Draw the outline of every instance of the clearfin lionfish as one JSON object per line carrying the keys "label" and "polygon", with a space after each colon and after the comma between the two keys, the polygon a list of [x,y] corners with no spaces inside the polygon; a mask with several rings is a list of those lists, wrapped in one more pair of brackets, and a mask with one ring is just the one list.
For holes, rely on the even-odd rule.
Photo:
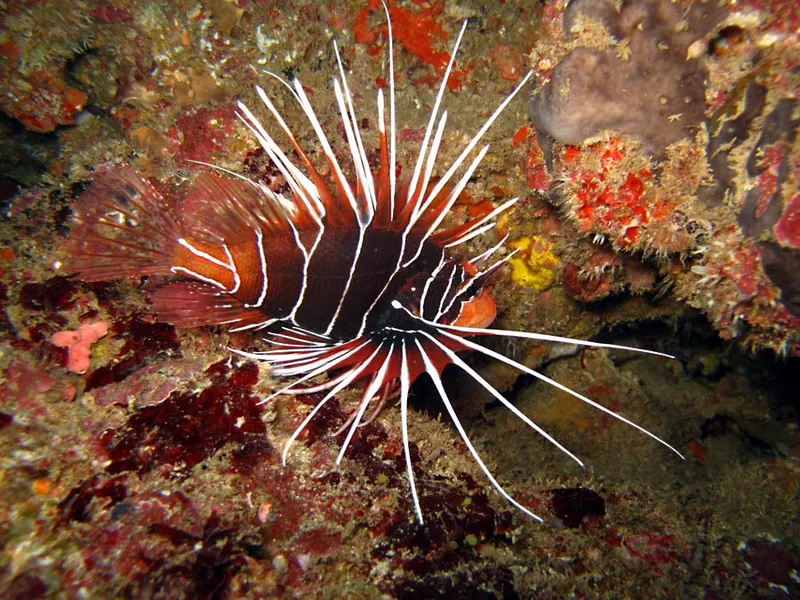
{"label": "clearfin lionfish", "polygon": [[[488,129],[531,77],[530,72],[496,109],[440,178],[432,178],[448,117],[441,101],[466,24],[461,28],[434,104],[410,180],[396,181],[396,133],[392,30],[389,22],[388,129],[383,89],[377,95],[381,166],[372,173],[342,62],[334,43],[339,72],[333,86],[352,161],[351,169],[338,160],[300,81],[284,82],[309,119],[331,173],[326,179],[308,157],[264,90],[257,86],[258,95],[281,128],[297,158],[293,162],[252,111],[240,101],[238,117],[255,136],[290,188],[290,194],[275,193],[263,184],[232,173],[225,178],[209,173],[200,174],[178,207],[170,206],[148,181],[131,168],[116,169],[100,177],[78,200],[67,268],[86,281],[150,275],[173,275],[177,280],[155,291],[152,301],[158,318],[180,326],[226,324],[234,331],[261,332],[270,350],[234,353],[271,364],[274,375],[296,378],[262,402],[282,394],[325,393],[284,445],[283,461],[294,441],[329,400],[346,387],[363,383],[362,399],[341,431],[348,430],[336,461],[338,465],[360,423],[373,417],[387,400],[398,393],[407,473],[417,517],[423,523],[410,456],[407,423],[410,385],[423,374],[429,375],[464,444],[496,490],[516,507],[536,520],[542,520],[515,500],[491,474],[471,442],[441,381],[442,370],[451,363],[462,369],[512,413],[581,465],[581,461],[506,399],[459,355],[464,351],[474,351],[503,362],[560,389],[648,435],[680,455],[674,447],[634,423],[561,384],[472,340],[478,336],[500,336],[660,353],[543,334],[489,329],[497,311],[486,282],[512,255],[491,262],[508,238],[468,261],[454,258],[452,249],[494,228],[496,218],[516,203],[516,198],[469,222],[442,228],[443,222],[487,152],[488,146],[473,152]],[[324,374],[330,375],[325,382],[301,387]]]}

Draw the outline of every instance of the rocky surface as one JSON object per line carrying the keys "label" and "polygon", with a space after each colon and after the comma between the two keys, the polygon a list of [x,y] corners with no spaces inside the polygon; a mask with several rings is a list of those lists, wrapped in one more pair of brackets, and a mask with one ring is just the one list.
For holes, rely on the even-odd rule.
{"label": "rocky surface", "polygon": [[[258,348],[259,339],[217,328],[178,329],[149,315],[147,297],[159,283],[142,279],[86,285],[61,270],[72,204],[97,173],[123,161],[147,173],[168,198],[203,169],[187,159],[213,162],[279,188],[281,180],[235,115],[235,98],[259,108],[253,84],[268,86],[302,144],[313,144],[313,132],[289,96],[261,70],[300,76],[327,129],[345,149],[330,84],[335,36],[350,72],[366,143],[375,143],[374,87],[385,84],[385,17],[377,2],[283,3],[214,0],[188,3],[77,1],[9,4],[0,16],[0,78],[46,102],[0,102],[11,162],[3,165],[0,235],[0,585],[9,599],[56,597],[246,598],[271,597],[626,597],[783,598],[800,593],[797,500],[800,481],[796,357],[777,362],[774,351],[795,354],[793,279],[796,175],[795,44],[798,16],[794,3],[741,1],[719,13],[681,2],[690,17],[678,40],[695,58],[686,66],[669,50],[671,74],[704,74],[703,104],[637,138],[648,118],[632,113],[630,130],[608,120],[592,125],[620,130],[539,144],[521,101],[513,104],[487,136],[492,147],[453,217],[484,215],[507,196],[522,197],[516,210],[470,250],[481,251],[509,232],[521,260],[494,282],[502,327],[632,344],[673,353],[675,360],[516,342],[497,348],[630,418],[672,443],[688,457],[683,462],[649,438],[499,364],[473,364],[527,414],[587,462],[583,471],[468,382],[448,372],[445,380],[476,446],[499,480],[546,521],[537,525],[494,494],[424,383],[417,385],[410,422],[411,452],[426,525],[417,526],[406,480],[398,409],[389,402],[379,417],[356,434],[341,467],[335,467],[340,429],[359,393],[351,389],[326,406],[282,466],[279,450],[317,397],[286,397],[261,405],[277,384],[266,367],[233,357],[227,347]],[[657,2],[623,3],[625,17],[643,13],[641,30],[604,5],[595,13],[577,16],[589,3],[476,2],[391,3],[398,75],[399,165],[407,176],[454,36],[464,18],[470,23],[446,100],[452,116],[440,164],[452,158],[531,65],[543,86],[578,45],[595,54],[598,34],[617,50],[628,37],[631,57],[652,47],[647,31],[681,24]],[[56,334],[100,323],[108,332],[90,345],[86,373],[71,372],[68,348],[52,343]],[[753,340],[771,351],[752,355],[746,345],[720,340],[719,333]],[[48,76],[32,78],[34,64]]]}

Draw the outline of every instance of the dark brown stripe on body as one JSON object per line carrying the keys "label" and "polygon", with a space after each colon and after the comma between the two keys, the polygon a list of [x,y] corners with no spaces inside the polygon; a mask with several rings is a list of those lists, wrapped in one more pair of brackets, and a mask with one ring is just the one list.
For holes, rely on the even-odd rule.
{"label": "dark brown stripe on body", "polygon": [[299,326],[314,332],[324,332],[333,318],[346,287],[358,242],[358,230],[344,231],[329,226],[324,232],[314,253],[311,258],[307,271],[307,285],[302,302],[295,315],[295,321]]}
{"label": "dark brown stripe on body", "polygon": [[[268,287],[266,296],[263,303],[259,308],[268,318],[285,318],[290,314],[298,300],[302,287],[304,256],[293,237],[275,236],[267,237],[266,234],[263,240],[267,274]],[[262,278],[259,265],[245,275],[248,279],[253,278],[258,281],[258,285],[250,288],[253,292],[249,294],[246,302],[252,305],[256,303],[261,291]]]}

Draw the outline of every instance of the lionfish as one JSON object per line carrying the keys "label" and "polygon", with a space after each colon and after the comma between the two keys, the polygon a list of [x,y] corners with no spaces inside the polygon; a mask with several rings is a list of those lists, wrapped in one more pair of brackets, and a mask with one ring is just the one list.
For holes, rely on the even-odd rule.
{"label": "lionfish", "polygon": [[[383,88],[376,93],[380,164],[373,174],[337,45],[333,43],[339,71],[332,83],[352,162],[348,177],[299,80],[283,81],[309,120],[330,169],[328,178],[314,165],[262,87],[254,88],[296,153],[293,161],[246,105],[238,101],[238,118],[252,133],[290,188],[287,195],[223,168],[229,177],[200,173],[179,206],[170,206],[148,180],[130,167],[117,168],[99,177],[77,202],[67,269],[87,281],[173,274],[178,279],[154,291],[151,307],[160,319],[179,326],[228,325],[231,332],[260,332],[271,349],[253,352],[231,349],[236,354],[270,364],[273,375],[295,379],[262,401],[284,394],[324,394],[283,445],[283,465],[293,443],[317,414],[339,391],[363,382],[362,398],[340,431],[348,430],[335,464],[339,465],[359,425],[373,419],[387,399],[398,396],[407,476],[418,522],[424,523],[409,450],[408,405],[411,384],[427,373],[463,442],[494,488],[510,503],[537,521],[543,520],[513,498],[492,475],[469,438],[442,383],[441,373],[448,364],[458,366],[524,423],[583,467],[582,461],[516,407],[459,355],[470,350],[500,361],[553,386],[640,431],[682,456],[673,446],[633,422],[560,383],[473,340],[477,336],[495,336],[628,350],[666,356],[653,351],[542,334],[489,328],[497,313],[487,281],[514,253],[493,261],[509,236],[472,259],[456,259],[454,249],[494,228],[497,218],[519,200],[509,199],[484,216],[460,224],[440,227],[489,149],[487,144],[473,154],[481,138],[533,75],[529,72],[473,136],[443,175],[432,178],[448,115],[442,108],[443,96],[467,22],[460,30],[436,97],[411,177],[407,182],[397,182],[395,92],[392,29],[388,10],[384,4],[388,25],[388,131]],[[328,374],[327,381],[311,384],[310,380]],[[469,160],[459,179],[454,175]]]}

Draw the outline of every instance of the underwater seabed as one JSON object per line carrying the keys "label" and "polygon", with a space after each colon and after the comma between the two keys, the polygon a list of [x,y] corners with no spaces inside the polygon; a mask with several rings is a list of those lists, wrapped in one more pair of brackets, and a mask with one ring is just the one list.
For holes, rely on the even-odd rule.
{"label": "underwater seabed", "polygon": [[[440,159],[446,166],[531,68],[538,100],[512,102],[484,138],[492,146],[452,212],[455,220],[481,217],[512,196],[522,198],[512,213],[466,249],[474,256],[508,235],[519,255],[491,283],[499,311],[497,326],[651,349],[677,356],[674,360],[628,352],[488,340],[481,342],[620,413],[681,450],[685,461],[642,433],[496,361],[464,354],[473,368],[587,465],[583,470],[455,369],[445,370],[445,386],[477,451],[514,498],[544,519],[541,525],[507,503],[486,481],[424,377],[415,385],[409,419],[410,453],[425,526],[418,526],[407,478],[399,408],[390,400],[379,415],[356,433],[339,468],[334,465],[346,432],[334,437],[360,398],[358,389],[340,393],[314,419],[281,465],[281,448],[321,396],[282,397],[259,406],[280,384],[266,366],[230,354],[228,347],[261,350],[258,337],[217,327],[178,329],[153,317],[148,299],[163,278],[81,284],[61,270],[74,202],[98,175],[123,162],[143,172],[169,199],[181,194],[202,168],[190,160],[218,164],[281,190],[280,175],[235,116],[237,99],[260,108],[254,84],[265,86],[316,161],[315,134],[292,99],[262,69],[301,79],[337,150],[347,151],[331,87],[336,37],[368,149],[376,147],[375,92],[386,83],[385,13],[378,2],[329,2],[65,0],[7,4],[0,18],[0,430],[0,586],[6,598],[557,598],[788,598],[800,595],[800,477],[798,292],[792,276],[800,254],[797,143],[798,4],[793,0],[734,0],[722,4],[659,0],[632,0],[619,4],[642,19],[618,19],[614,2],[389,1],[396,38],[398,165],[409,175],[454,37],[467,19],[467,30],[444,101],[450,113]],[[630,91],[628,97],[611,96],[608,114],[588,100],[598,78],[579,79],[582,56],[596,59],[615,75],[598,86]],[[559,96],[549,83],[569,74],[581,96]],[[660,74],[658,86],[639,76],[634,89],[615,85],[630,72]],[[694,104],[683,109],[679,92],[685,81]],[[599,122],[618,131],[589,139]],[[280,127],[265,124],[282,143]]]}
{"label": "underwater seabed", "polygon": [[[345,421],[358,392],[344,394],[324,410],[282,468],[279,448],[317,397],[284,398],[260,408],[256,403],[275,386],[263,368],[228,355],[217,330],[177,331],[143,317],[129,285],[80,285],[58,278],[25,286],[6,312],[25,315],[31,340],[13,336],[9,319],[4,324],[6,357],[2,418],[5,577],[15,598],[32,597],[32,591],[83,589],[155,597],[164,585],[193,597],[212,585],[221,598],[267,594],[327,596],[323,589],[362,596],[436,597],[474,593],[508,597],[537,597],[540,593],[668,596],[678,589],[690,596],[719,589],[721,597],[796,589],[798,461],[796,359],[754,358],[716,337],[700,316],[614,328],[597,339],[675,353],[675,360],[602,350],[571,351],[541,367],[542,372],[624,414],[686,452],[685,462],[640,433],[579,404],[561,392],[472,359],[474,367],[588,465],[584,471],[447,370],[444,381],[480,454],[517,499],[546,520],[539,525],[506,503],[488,485],[446,418],[437,414],[424,380],[416,388],[409,426],[413,462],[426,526],[417,526],[406,479],[397,409],[391,404],[356,435],[340,469],[333,466],[343,435],[330,437]],[[95,302],[112,312],[112,338],[101,341],[92,352],[107,365],[91,370],[78,397],[74,386],[80,379],[57,366],[65,357],[40,336],[66,309]],[[519,356],[525,348],[505,346],[504,352]],[[39,362],[31,359],[36,348],[46,351]]]}

